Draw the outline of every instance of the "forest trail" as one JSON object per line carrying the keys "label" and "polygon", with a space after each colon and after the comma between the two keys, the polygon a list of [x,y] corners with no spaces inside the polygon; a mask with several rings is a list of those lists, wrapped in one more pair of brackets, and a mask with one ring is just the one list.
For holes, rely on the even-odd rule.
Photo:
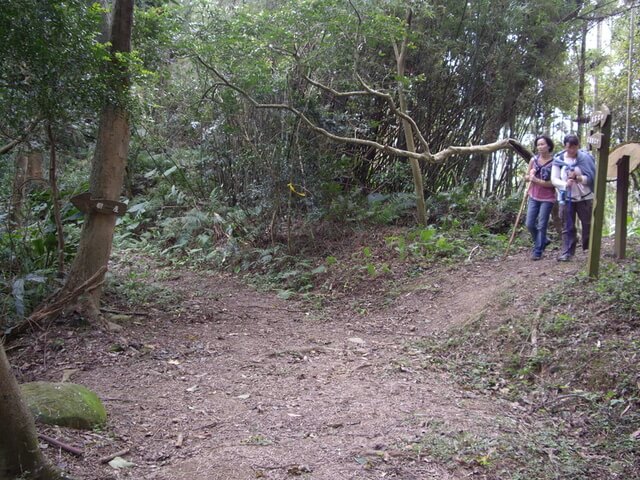
{"label": "forest trail", "polygon": [[[465,389],[445,373],[430,366],[423,345],[432,335],[467,324],[478,318],[527,312],[534,297],[567,275],[575,274],[583,265],[584,256],[569,264],[558,264],[551,254],[540,262],[530,262],[523,251],[503,260],[485,261],[430,272],[401,287],[392,296],[356,309],[346,303],[319,309],[247,287],[231,276],[183,270],[157,277],[160,284],[181,294],[182,301],[163,310],[152,310],[136,317],[119,333],[71,331],[58,324],[31,345],[14,353],[11,359],[23,380],[60,380],[65,370],[73,373],[71,380],[94,389],[104,400],[110,416],[106,432],[78,432],[48,429],[46,433],[83,447],[86,455],[79,459],[49,450],[51,458],[77,478],[182,480],[307,478],[328,480],[390,478],[425,479],[499,478],[484,476],[481,458],[491,454],[491,440],[532,429],[531,414],[519,405]],[[444,460],[433,445],[451,449],[470,437],[482,439],[488,450],[476,453],[477,462]],[[136,466],[118,471],[99,462],[100,457],[128,448],[125,458]],[[51,351],[52,340],[62,348]]]}

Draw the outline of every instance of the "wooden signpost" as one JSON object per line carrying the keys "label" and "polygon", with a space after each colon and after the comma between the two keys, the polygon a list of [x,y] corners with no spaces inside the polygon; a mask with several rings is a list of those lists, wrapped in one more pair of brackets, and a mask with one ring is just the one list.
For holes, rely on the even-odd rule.
{"label": "wooden signpost", "polygon": [[85,192],[71,198],[70,201],[75,206],[82,212],[86,214],[93,212],[105,214],[114,214],[118,216],[123,216],[127,210],[127,205],[121,202],[104,199],[94,199],[89,192]]}
{"label": "wooden signpost", "polygon": [[590,124],[592,128],[597,128],[601,131],[593,131],[586,141],[592,149],[597,149],[597,156],[593,206],[589,248],[588,275],[593,278],[597,278],[599,273],[599,266],[604,218],[605,196],[611,129],[611,117],[609,109],[604,105],[600,111],[596,112],[592,115]]}
{"label": "wooden signpost", "polygon": [[620,146],[614,150],[609,155],[607,176],[609,181],[616,179],[615,233],[614,254],[617,259],[624,259],[626,255],[628,201],[630,186],[630,175],[636,168],[640,167],[640,143],[628,143]]}

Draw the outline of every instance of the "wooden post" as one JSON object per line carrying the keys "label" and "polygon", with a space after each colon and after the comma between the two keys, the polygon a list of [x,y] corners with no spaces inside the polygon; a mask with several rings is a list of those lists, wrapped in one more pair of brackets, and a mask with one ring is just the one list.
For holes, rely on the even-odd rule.
{"label": "wooden post", "polygon": [[614,254],[617,259],[624,259],[626,255],[627,223],[628,203],[629,181],[630,155],[625,155],[620,158],[617,164],[616,197],[615,232]]}
{"label": "wooden post", "polygon": [[596,168],[595,185],[595,196],[593,204],[592,219],[590,237],[588,268],[588,275],[592,278],[597,278],[599,273],[599,265],[604,217],[605,198],[608,161],[611,129],[611,116],[608,108],[603,106],[601,112],[597,112],[593,117],[592,125],[595,123],[601,127],[601,134],[599,134],[598,149],[598,156]]}

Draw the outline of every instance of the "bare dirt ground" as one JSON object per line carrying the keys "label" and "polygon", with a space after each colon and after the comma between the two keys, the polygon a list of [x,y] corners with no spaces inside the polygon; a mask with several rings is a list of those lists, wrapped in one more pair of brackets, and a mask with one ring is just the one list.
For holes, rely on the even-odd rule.
{"label": "bare dirt ground", "polygon": [[[279,299],[274,293],[261,293],[228,275],[187,271],[157,271],[157,282],[178,293],[181,300],[162,309],[150,308],[130,317],[121,332],[73,328],[61,323],[35,333],[10,349],[10,358],[20,382],[39,380],[60,381],[63,375],[98,392],[109,412],[108,424],[103,431],[85,432],[39,426],[39,431],[84,450],[80,458],[43,443],[49,458],[76,479],[154,479],[158,480],[267,479],[308,478],[322,480],[395,478],[406,479],[433,479],[500,478],[486,475],[479,462],[448,462],[419,448],[428,431],[481,432],[485,438],[531,429],[532,413],[521,406],[465,389],[424,361],[415,343],[435,334],[470,322],[479,315],[521,314],[530,310],[534,295],[557,278],[577,272],[585,263],[584,255],[567,264],[556,263],[553,253],[539,262],[531,262],[523,249],[504,260],[481,260],[454,267],[438,267],[395,287],[394,292],[381,292],[374,281],[349,295],[337,295],[320,308],[304,303]],[[99,460],[118,451],[135,466],[117,470]]]}

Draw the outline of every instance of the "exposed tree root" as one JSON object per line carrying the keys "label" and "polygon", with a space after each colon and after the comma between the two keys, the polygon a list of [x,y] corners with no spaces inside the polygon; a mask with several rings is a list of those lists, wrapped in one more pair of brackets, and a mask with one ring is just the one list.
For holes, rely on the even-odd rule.
{"label": "exposed tree root", "polygon": [[[42,329],[42,323],[69,306],[80,297],[98,288],[104,281],[104,275],[107,271],[107,267],[101,267],[98,271],[83,283],[72,291],[61,294],[57,292],[44,301],[41,307],[36,310],[26,319],[13,327],[7,332],[4,333],[4,338],[9,340],[17,337],[24,333],[29,328],[33,329],[37,328]],[[94,321],[101,318],[99,308],[89,300],[85,298],[83,301],[79,302],[79,310],[92,321]]]}

